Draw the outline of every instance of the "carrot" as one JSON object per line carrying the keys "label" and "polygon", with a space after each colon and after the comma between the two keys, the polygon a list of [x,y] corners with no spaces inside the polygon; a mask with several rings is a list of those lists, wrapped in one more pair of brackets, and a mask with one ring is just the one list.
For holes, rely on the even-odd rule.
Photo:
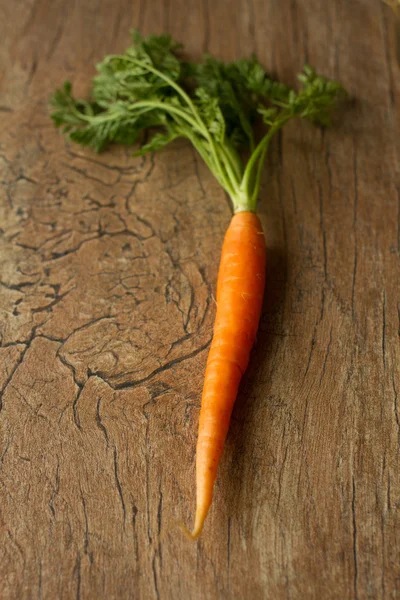
{"label": "carrot", "polygon": [[[191,539],[199,536],[211,503],[216,474],[229,425],[229,421],[241,378],[247,366],[259,322],[264,285],[265,245],[260,220],[255,216],[265,155],[273,135],[293,118],[298,117],[322,126],[329,125],[330,111],[344,91],[341,85],[318,75],[309,65],[297,76],[303,86],[297,91],[271,78],[254,56],[227,64],[208,56],[200,63],[189,62],[182,57],[181,46],[168,35],[143,37],[134,31],[134,43],[123,54],[107,56],[97,67],[90,100],[76,99],[72,93],[72,84],[67,81],[51,98],[55,127],[61,127],[71,140],[99,151],[113,143],[131,144],[142,138],[143,143],[135,155],[158,151],[178,137],[189,140],[231,199],[234,215],[225,237],[218,280],[217,311],[212,344],[208,358],[202,399],[196,460],[197,482],[197,506],[194,528],[191,533],[182,527]],[[264,131],[257,144],[253,129],[253,123],[264,122]],[[150,138],[142,136],[143,131],[157,127]],[[242,149],[248,150],[248,161],[243,160]]]}
{"label": "carrot", "polygon": [[234,403],[237,396],[239,384],[248,364],[251,349],[254,343],[260,317],[265,283],[265,268],[266,252],[264,236],[259,218],[253,213],[247,211],[235,214],[226,233],[223,245],[217,285],[217,310],[212,343],[208,357],[203,390],[199,425],[196,460],[197,492],[197,505],[194,529],[189,536],[193,539],[197,538],[201,532],[212,501],[213,489]]}

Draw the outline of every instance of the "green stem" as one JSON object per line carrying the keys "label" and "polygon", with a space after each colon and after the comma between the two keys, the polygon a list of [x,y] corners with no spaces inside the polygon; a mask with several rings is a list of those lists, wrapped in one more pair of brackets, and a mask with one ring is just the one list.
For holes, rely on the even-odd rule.
{"label": "green stem", "polygon": [[240,172],[238,173],[237,169],[237,165],[232,161],[232,157],[229,153],[225,143],[223,143],[218,145],[218,149],[219,153],[223,156],[224,160],[224,166],[228,176],[234,188],[238,188],[240,184],[241,176]]}
{"label": "green stem", "polygon": [[197,137],[185,124],[180,124],[179,130],[182,136],[189,139],[219,183],[231,197],[236,194],[235,190],[238,186],[238,181],[231,182],[230,178],[227,178],[223,170],[216,168],[212,155],[204,142]]}
{"label": "green stem", "polygon": [[[272,137],[290,118],[287,114],[282,116],[276,124],[270,127],[269,131],[261,140],[253,152],[246,166],[240,187],[242,192],[246,193],[249,198],[250,206],[254,206],[258,196],[263,166],[266,152]],[[254,168],[258,168],[257,169],[254,181]]]}
{"label": "green stem", "polygon": [[[205,132],[191,116],[179,108],[161,102],[151,101],[135,102],[131,108],[138,109],[143,109],[141,113],[147,112],[156,108],[161,109],[172,116],[176,123],[177,119],[181,119],[191,126],[196,131],[203,136],[206,133],[206,139],[210,147],[209,153],[212,158],[206,157],[206,152],[198,150],[201,145],[197,142],[193,142],[193,136],[186,131],[185,135],[190,138],[210,169],[217,178],[219,182],[226,190],[230,195],[234,193],[234,189],[239,183],[230,166],[227,162],[223,165],[220,160],[212,139],[208,132]],[[104,116],[91,116],[75,111],[77,116],[82,120],[89,123],[95,121],[98,123],[115,120],[116,115],[111,113]]]}
{"label": "green stem", "polygon": [[204,143],[198,139],[196,135],[191,131],[189,130],[185,124],[179,124],[177,128],[178,134],[183,137],[188,139],[192,144],[211,171],[213,172],[219,182],[221,183],[219,178],[213,170],[213,165],[210,159],[210,155],[205,148]]}
{"label": "green stem", "polygon": [[[218,172],[218,180],[229,193],[232,193],[234,189],[239,183],[232,170],[229,163],[222,164],[213,139],[206,128],[200,127],[185,111],[170,105],[166,105],[162,102],[148,101],[136,102],[133,106],[136,108],[144,108],[148,107],[155,108],[160,108],[173,115],[176,115],[188,123],[203,136],[205,135],[210,147],[215,167],[211,165],[209,160],[207,163],[209,168],[214,172],[215,176]],[[228,180],[225,175],[223,167],[225,167],[226,174],[228,175]],[[230,179],[230,185],[228,182]]]}
{"label": "green stem", "polygon": [[239,155],[228,139],[225,139],[223,146],[224,146],[224,150],[226,154],[229,158],[231,164],[235,172],[235,174],[239,182],[242,180],[243,174],[243,166]]}
{"label": "green stem", "polygon": [[271,127],[268,133],[264,136],[256,147],[251,156],[246,166],[242,180],[241,185],[242,191],[250,192],[251,179],[253,175],[253,170],[257,162],[258,157],[263,153],[265,147],[267,147],[272,136],[275,130]]}
{"label": "green stem", "polygon": [[259,158],[255,180],[252,193],[250,199],[250,203],[253,209],[255,210],[257,203],[261,183],[261,179],[266,153],[269,147],[269,143],[264,146],[262,153]]}
{"label": "green stem", "polygon": [[151,65],[140,60],[120,55],[114,55],[109,59],[118,58],[131,62],[155,74],[163,80],[177,92],[185,101],[191,110],[210,146],[211,153],[217,170],[222,176],[225,181],[226,179],[223,173],[223,168],[216,149],[214,140],[207,128],[195,105],[188,94],[183,90],[181,86],[172,79]]}
{"label": "green stem", "polygon": [[203,133],[202,129],[198,126],[192,117],[182,110],[169,104],[161,102],[151,101],[145,101],[141,102],[136,102],[131,106],[135,108],[148,107],[155,108],[159,108],[163,110],[167,113],[175,114],[187,122],[195,129],[200,133],[204,134]]}
{"label": "green stem", "polygon": [[109,57],[110,60],[117,58],[131,62],[155,74],[165,81],[171,87],[184,99],[198,121],[201,126],[205,127],[204,123],[199,114],[195,106],[190,97],[183,89],[180,85],[179,85],[172,79],[151,65],[147,63],[137,59],[135,59],[125,55],[114,55]]}
{"label": "green stem", "polygon": [[[190,115],[189,115],[179,108],[161,102],[151,101],[144,101],[140,102],[136,102],[129,107],[135,109],[147,109],[151,110],[157,108],[164,110],[167,113],[175,114],[186,121],[196,130],[203,134],[202,130]],[[90,123],[90,122],[95,120],[98,123],[115,120],[116,114],[110,113],[104,116],[101,115],[91,116],[79,113],[80,118]],[[141,114],[149,111],[146,110],[142,110]]]}

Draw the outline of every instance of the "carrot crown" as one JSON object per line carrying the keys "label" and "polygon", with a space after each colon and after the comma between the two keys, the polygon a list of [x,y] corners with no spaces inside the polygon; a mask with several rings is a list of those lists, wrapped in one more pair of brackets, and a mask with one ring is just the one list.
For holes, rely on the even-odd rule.
{"label": "carrot crown", "polygon": [[[90,146],[98,153],[111,143],[133,144],[141,139],[140,134],[147,129],[153,131],[149,141],[142,143],[136,155],[157,151],[179,136],[189,139],[231,199],[234,212],[256,210],[265,155],[272,137],[286,122],[297,116],[322,126],[329,125],[330,112],[343,90],[341,85],[318,75],[307,65],[298,77],[303,86],[297,91],[271,78],[255,57],[224,63],[207,55],[199,64],[184,59],[181,46],[168,35],[143,37],[137,32],[133,32],[133,44],[123,54],[107,56],[97,67],[98,74],[94,77],[90,101],[72,97],[72,83],[68,82],[51,97],[53,122],[75,142]],[[262,122],[262,136],[255,139],[254,127],[257,122]],[[243,154],[249,156],[248,160],[243,160]]]}

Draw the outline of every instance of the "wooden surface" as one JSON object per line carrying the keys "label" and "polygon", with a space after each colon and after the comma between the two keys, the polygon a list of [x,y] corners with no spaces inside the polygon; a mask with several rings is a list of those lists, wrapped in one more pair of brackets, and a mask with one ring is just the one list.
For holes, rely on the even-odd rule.
{"label": "wooden surface", "polygon": [[[318,2],[243,0],[96,1],[2,0],[0,57],[1,331],[0,368],[0,600],[63,599],[361,599],[400,599],[400,479],[399,475],[400,403],[399,303],[400,213],[399,126],[400,70],[396,60],[395,20],[390,9],[377,0]],[[158,156],[132,159],[128,148],[97,155],[69,144],[54,130],[47,113],[47,96],[67,77],[81,94],[87,91],[94,62],[127,46],[132,25],[146,33],[168,31],[183,41],[194,58],[206,50],[228,60],[255,51],[268,68],[290,83],[306,61],[343,83],[355,100],[333,130],[323,133],[299,122],[290,125],[275,142],[267,164],[260,208],[268,245],[267,292],[258,341],[235,408],[212,509],[203,536],[196,545],[173,531],[158,545],[160,532],[178,517],[189,523],[194,514],[195,444],[201,386],[215,309],[213,297],[221,241],[231,213],[225,196],[189,145],[180,141]]]}

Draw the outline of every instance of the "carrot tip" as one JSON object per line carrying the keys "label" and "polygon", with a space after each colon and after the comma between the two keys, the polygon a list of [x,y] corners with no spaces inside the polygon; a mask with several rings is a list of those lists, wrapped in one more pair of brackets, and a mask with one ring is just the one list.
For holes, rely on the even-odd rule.
{"label": "carrot tip", "polygon": [[199,536],[202,530],[202,524],[201,527],[197,527],[192,531],[191,531],[185,526],[183,522],[180,521],[176,523],[176,524],[185,536],[186,537],[192,541],[196,540]]}
{"label": "carrot tip", "polygon": [[164,526],[158,537],[157,544],[158,547],[173,530],[180,529],[185,536],[187,538],[193,541],[198,538],[202,530],[203,526],[195,528],[192,532],[186,526],[181,520],[172,520],[165,526]]}

